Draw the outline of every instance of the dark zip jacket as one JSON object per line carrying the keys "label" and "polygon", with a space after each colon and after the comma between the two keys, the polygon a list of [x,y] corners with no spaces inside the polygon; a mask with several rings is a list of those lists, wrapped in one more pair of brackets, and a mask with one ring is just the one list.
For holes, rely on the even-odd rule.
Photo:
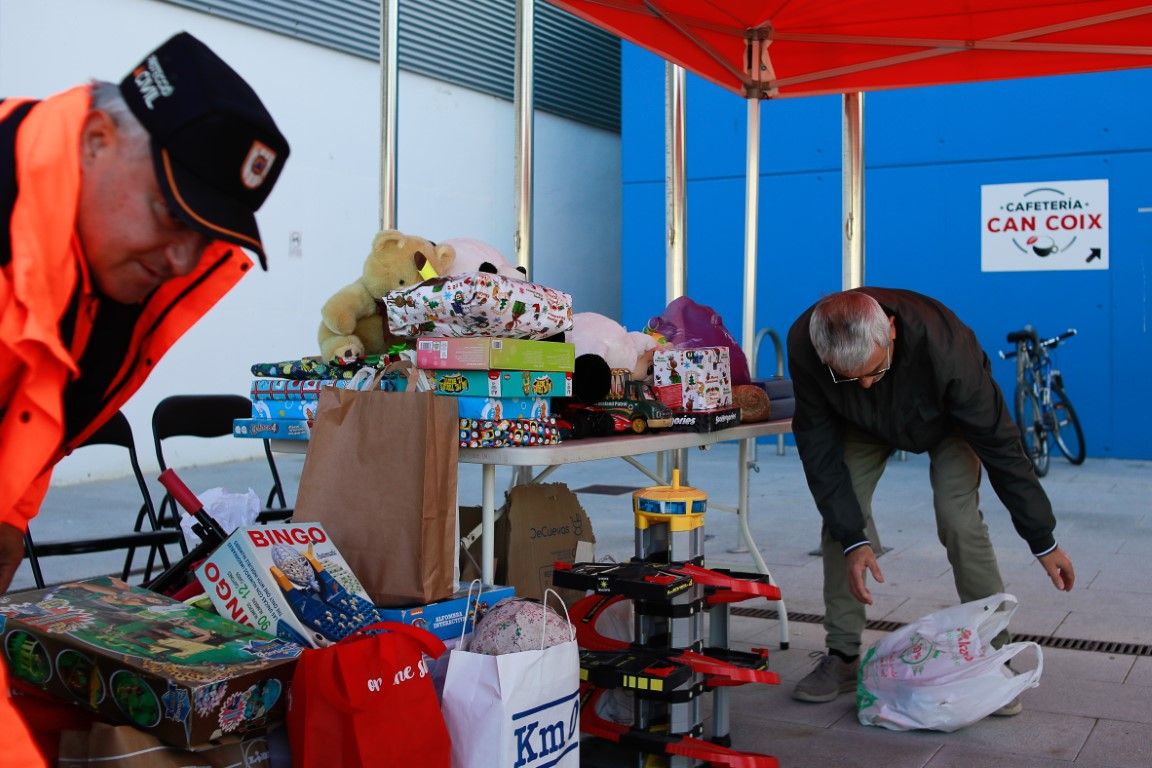
{"label": "dark zip jacket", "polygon": [[797,400],[792,427],[811,493],[833,539],[848,550],[866,541],[863,518],[843,457],[844,427],[851,424],[896,449],[924,453],[949,435],[962,438],[972,447],[986,470],[991,485],[1011,515],[1014,526],[1036,556],[1055,548],[1053,509],[1023,449],[1020,436],[1002,392],[991,376],[989,361],[972,331],[939,301],[910,291],[868,287],[856,289],[876,299],[888,315],[895,318],[896,334],[890,371],[867,390],[855,383],[834,384],[827,367],[819,360],[809,337],[810,306],[792,326],[788,335],[789,368]]}

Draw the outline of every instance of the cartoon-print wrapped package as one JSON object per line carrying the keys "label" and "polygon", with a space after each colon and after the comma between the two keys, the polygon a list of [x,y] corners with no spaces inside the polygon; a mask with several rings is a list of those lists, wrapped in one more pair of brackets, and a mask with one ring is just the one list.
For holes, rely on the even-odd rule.
{"label": "cartoon-print wrapped package", "polygon": [[474,272],[429,280],[409,288],[390,292],[381,299],[389,331],[398,337],[439,336],[451,337],[482,336],[539,340],[572,329],[572,302],[569,294],[538,284],[512,279],[496,274]]}
{"label": "cartoon-print wrapped package", "polygon": [[100,714],[103,719],[133,725],[169,745],[188,749],[228,735],[241,735],[283,721],[286,694],[302,648],[217,615],[109,577],[98,578],[0,597],[0,628],[4,641],[2,650],[13,686],[30,686]]}

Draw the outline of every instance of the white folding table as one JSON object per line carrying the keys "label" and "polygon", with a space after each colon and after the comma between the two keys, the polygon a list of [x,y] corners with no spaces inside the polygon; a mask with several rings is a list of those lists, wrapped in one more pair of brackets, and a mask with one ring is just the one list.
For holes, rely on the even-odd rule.
{"label": "white folding table", "polygon": [[[496,516],[496,467],[545,467],[527,482],[540,482],[559,467],[567,464],[614,458],[623,459],[660,484],[670,484],[670,478],[657,475],[635,458],[642,455],[669,452],[673,457],[668,471],[677,466],[676,453],[682,449],[707,446],[722,442],[738,441],[738,495],[736,508],[741,534],[749,549],[758,571],[775,583],[751,533],[748,522],[749,450],[757,438],[785,434],[791,431],[791,419],[785,419],[741,425],[707,433],[665,431],[640,435],[621,435],[573,440],[550,446],[486,448],[459,448],[459,463],[482,465],[482,521],[477,531],[465,533],[460,546],[467,547],[479,536],[481,543],[481,572],[484,583],[494,583],[494,528]],[[308,442],[271,440],[273,450],[289,453],[306,453]],[[782,599],[778,604],[782,647],[788,647],[788,619]]]}

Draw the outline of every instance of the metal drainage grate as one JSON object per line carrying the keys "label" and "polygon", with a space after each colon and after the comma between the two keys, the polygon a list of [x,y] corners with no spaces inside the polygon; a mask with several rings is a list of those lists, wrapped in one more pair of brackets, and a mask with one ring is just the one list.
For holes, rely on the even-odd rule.
{"label": "metal drainage grate", "polygon": [[580,488],[574,489],[574,493],[583,493],[618,496],[631,493],[640,489],[641,487],[620,485],[594,484]]}
{"label": "metal drainage grate", "polygon": [[[1034,642],[1043,647],[1114,654],[1152,657],[1152,645],[1106,641],[1077,639],[1027,634],[1013,634],[1012,639],[1016,641]],[[732,615],[767,619],[779,619],[779,614],[776,610],[755,608],[734,607],[730,610]],[[872,630],[890,632],[905,626],[905,622],[868,620],[865,627]],[[788,612],[788,618],[790,622],[822,624],[824,619],[823,615]]]}

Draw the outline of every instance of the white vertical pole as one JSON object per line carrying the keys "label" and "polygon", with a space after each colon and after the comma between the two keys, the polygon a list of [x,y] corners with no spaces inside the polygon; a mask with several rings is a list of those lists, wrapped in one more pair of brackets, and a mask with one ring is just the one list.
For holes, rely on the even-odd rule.
{"label": "white vertical pole", "polygon": [[845,93],[843,97],[842,168],[843,215],[842,286],[844,290],[862,286],[865,280],[863,158],[863,93]]}
{"label": "white vertical pole", "polygon": [[398,0],[380,0],[380,14],[379,57],[381,74],[380,97],[381,118],[380,133],[381,137],[380,194],[379,220],[381,229],[397,229],[397,113],[398,67],[397,45],[398,31]]}
{"label": "white vertical pole", "polygon": [[516,216],[514,242],[517,264],[525,268],[529,280],[532,280],[532,222],[533,194],[534,64],[534,0],[517,0],[514,103],[516,115],[515,138],[515,192]]}
{"label": "white vertical pole", "polygon": [[685,102],[686,76],[685,69],[667,62],[665,87],[666,99],[666,220],[667,232],[666,255],[666,299],[668,303],[686,293],[686,200],[685,123],[686,107]]}
{"label": "white vertical pole", "polygon": [[[760,143],[760,109],[761,101],[757,98],[749,98],[747,103],[746,172],[745,197],[743,322],[742,329],[742,347],[747,359],[752,362],[756,355],[756,330],[755,326],[757,303],[758,211]],[[751,371],[751,376],[756,377],[756,371]]]}

